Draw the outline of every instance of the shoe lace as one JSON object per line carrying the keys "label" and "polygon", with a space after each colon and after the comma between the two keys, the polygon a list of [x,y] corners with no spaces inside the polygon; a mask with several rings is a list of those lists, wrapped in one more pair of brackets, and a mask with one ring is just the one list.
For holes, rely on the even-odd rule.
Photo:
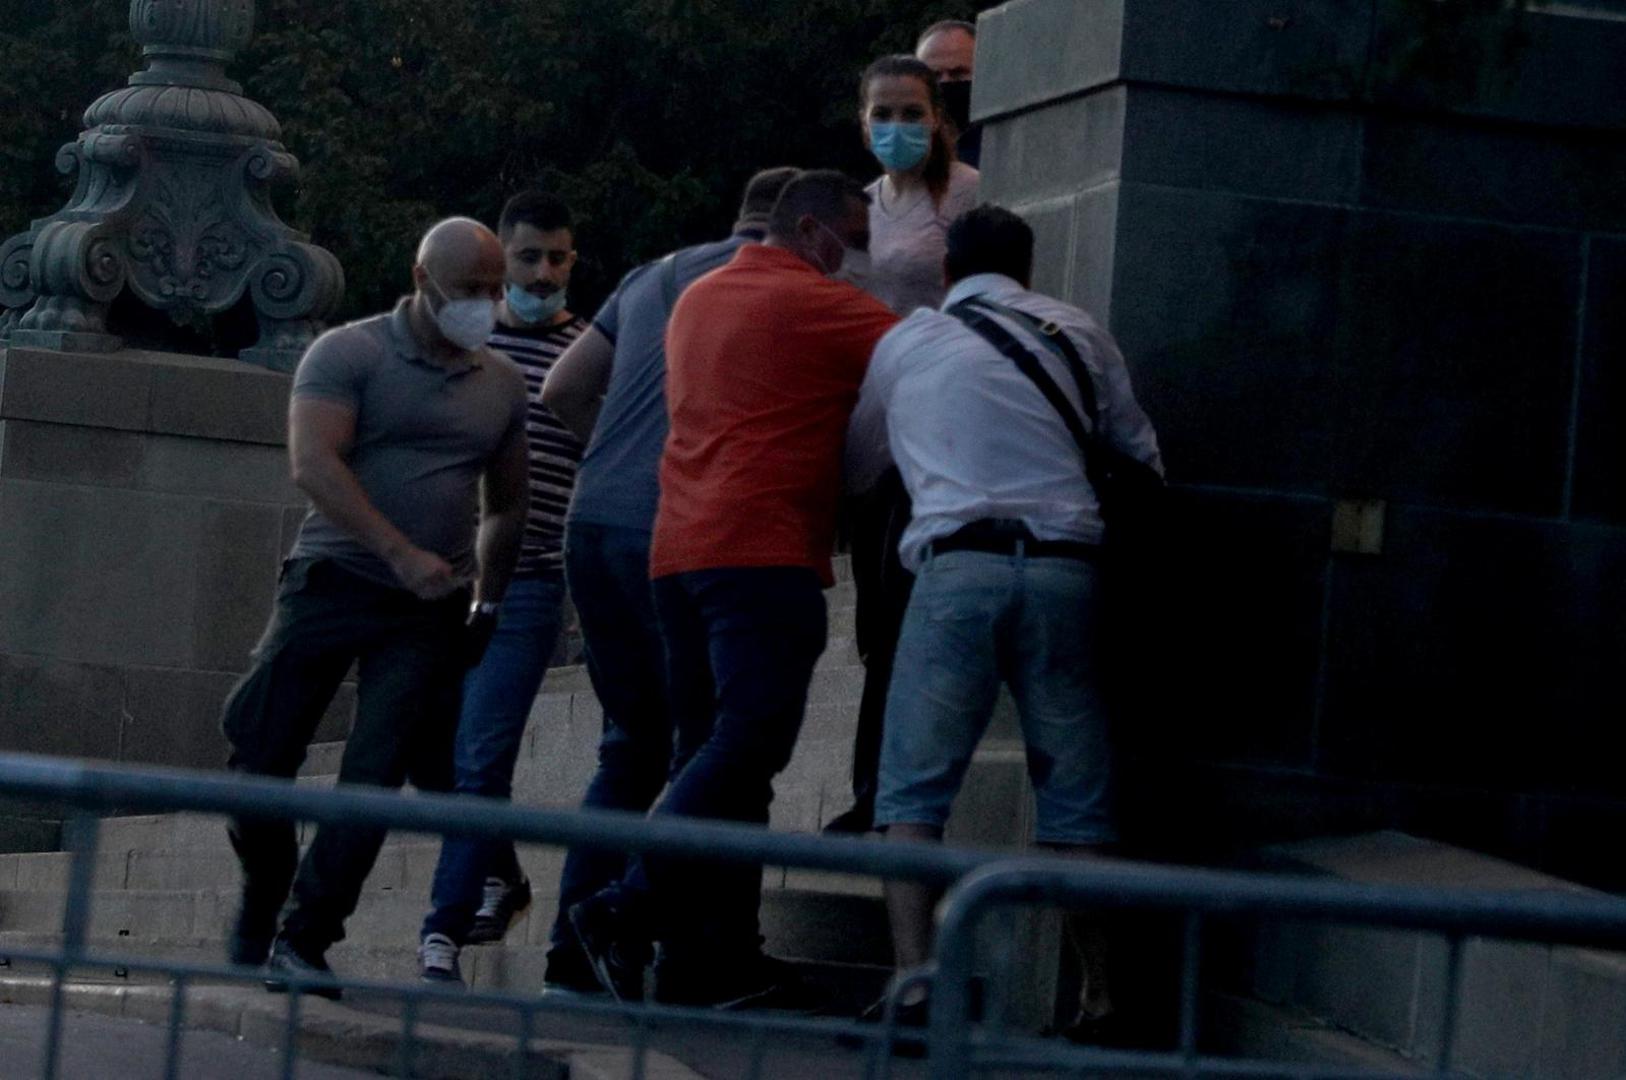
{"label": "shoe lace", "polygon": [[482,895],[482,904],[477,913],[477,917],[493,918],[497,916],[508,891],[508,884],[499,878],[487,878],[484,883]]}
{"label": "shoe lace", "polygon": [[446,936],[439,934],[432,934],[422,940],[420,948],[420,958],[424,967],[440,970],[452,970],[457,962],[460,948]]}

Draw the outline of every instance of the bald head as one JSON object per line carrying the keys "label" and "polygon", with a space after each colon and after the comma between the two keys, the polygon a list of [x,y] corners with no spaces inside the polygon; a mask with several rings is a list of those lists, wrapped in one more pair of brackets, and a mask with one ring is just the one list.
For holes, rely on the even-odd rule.
{"label": "bald head", "polygon": [[500,242],[494,233],[479,221],[463,217],[454,217],[439,222],[426,233],[420,243],[416,256],[417,265],[427,270],[437,281],[471,272],[494,263],[500,276],[504,257]]}
{"label": "bald head", "polygon": [[419,246],[413,271],[414,283],[419,293],[433,296],[436,306],[452,300],[475,299],[500,300],[505,282],[505,257],[500,241],[490,229],[474,219],[458,217],[441,221],[426,233]]}

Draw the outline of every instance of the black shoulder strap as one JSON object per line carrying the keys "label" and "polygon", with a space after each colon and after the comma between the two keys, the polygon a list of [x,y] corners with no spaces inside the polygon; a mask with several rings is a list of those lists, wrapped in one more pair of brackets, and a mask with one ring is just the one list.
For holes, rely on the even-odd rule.
{"label": "black shoulder strap", "polygon": [[1041,319],[1027,312],[980,297],[974,297],[963,302],[985,313],[992,312],[1004,316],[1031,330],[1042,344],[1066,364],[1076,384],[1093,436],[1100,437],[1099,405],[1093,380],[1074,341],[1057,323]]}
{"label": "black shoulder strap", "polygon": [[1020,343],[1012,333],[967,300],[949,307],[945,313],[959,320],[1008,358],[1032,381],[1061,417],[1084,457],[1087,472],[1094,467],[1093,439],[1082,420],[1059,386],[1044,368],[1034,353]]}
{"label": "black shoulder strap", "polygon": [[677,253],[673,252],[661,260],[660,275],[660,282],[663,298],[668,316],[672,312],[679,297],[677,274]]}

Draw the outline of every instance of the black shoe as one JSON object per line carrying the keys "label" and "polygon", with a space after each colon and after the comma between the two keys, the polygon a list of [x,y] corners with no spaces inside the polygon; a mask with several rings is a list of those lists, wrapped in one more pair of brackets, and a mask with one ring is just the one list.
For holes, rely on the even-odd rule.
{"label": "black shoe", "polygon": [[644,969],[646,965],[648,949],[623,938],[621,911],[600,893],[572,906],[567,913],[585,959],[598,984],[619,1002],[637,1002],[643,999]]}
{"label": "black shoe", "polygon": [[1113,1049],[1131,1049],[1136,1047],[1137,1041],[1121,1013],[1115,1010],[1098,1017],[1088,1017],[1081,1010],[1071,1022],[1057,1033],[1071,1043]]}
{"label": "black shoe", "polygon": [[548,951],[542,985],[542,994],[560,997],[602,997],[607,993],[578,945],[567,947],[556,946]]}
{"label": "black shoe", "polygon": [[227,960],[232,965],[242,967],[259,968],[267,962],[271,949],[272,938],[246,938],[234,933],[227,942]]}
{"label": "black shoe", "polygon": [[[273,993],[284,993],[289,991],[289,984],[283,979],[276,978],[276,975],[333,978],[333,972],[321,956],[313,958],[300,951],[288,940],[280,936],[275,940],[264,968],[267,976],[264,980],[265,989]],[[336,985],[304,986],[301,992],[335,1001],[342,998],[342,988]]]}
{"label": "black shoe", "polygon": [[822,830],[824,834],[839,835],[859,835],[868,833],[874,830],[874,802],[859,800],[855,805],[826,823]]}
{"label": "black shoe", "polygon": [[758,952],[741,963],[720,965],[718,970],[699,971],[691,967],[687,971],[657,970],[656,999],[664,1004],[725,1010],[772,1009],[808,1015],[826,1011],[832,1003],[830,993],[806,979],[795,964]]}
{"label": "black shoe", "polygon": [[532,903],[532,889],[527,879],[511,884],[499,878],[491,877],[486,879],[483,889],[483,901],[466,940],[467,945],[501,942],[510,928]]}
{"label": "black shoe", "polygon": [[[929,998],[924,998],[916,1002],[900,1003],[894,1009],[894,1030],[889,1049],[896,1056],[908,1058],[924,1057],[926,1049],[925,1031],[929,1018]],[[879,1025],[884,1022],[888,998],[883,996],[861,1013],[858,1019],[862,1023]],[[837,1036],[837,1043],[848,1049],[863,1049],[869,1041],[850,1035]]]}

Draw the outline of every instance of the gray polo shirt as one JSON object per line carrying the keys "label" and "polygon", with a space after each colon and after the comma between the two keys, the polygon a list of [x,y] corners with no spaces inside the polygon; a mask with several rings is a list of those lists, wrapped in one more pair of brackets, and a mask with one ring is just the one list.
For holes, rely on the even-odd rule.
{"label": "gray polo shirt", "polygon": [[[479,482],[491,458],[511,429],[524,439],[527,395],[524,378],[509,358],[485,348],[470,354],[465,362],[447,367],[427,357],[410,332],[405,299],[393,311],[330,330],[309,347],[295,374],[292,396],[324,399],[347,406],[356,412],[355,442],[345,459],[375,508],[419,547],[442,556],[461,574],[472,578],[476,571],[475,532],[479,511]],[[399,587],[401,583],[384,561],[313,507],[304,520],[290,557],[329,559],[372,581]]]}

